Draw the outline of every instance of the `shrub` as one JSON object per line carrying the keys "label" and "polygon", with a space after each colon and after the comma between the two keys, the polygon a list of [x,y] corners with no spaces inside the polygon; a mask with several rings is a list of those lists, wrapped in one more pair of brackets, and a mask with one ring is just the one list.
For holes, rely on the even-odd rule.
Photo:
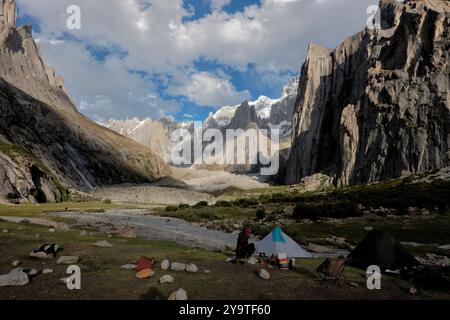
{"label": "shrub", "polygon": [[266,217],[266,213],[264,208],[258,208],[256,211],[256,217],[258,220],[262,220]]}
{"label": "shrub", "polygon": [[316,207],[310,205],[302,204],[298,204],[294,207],[292,217],[296,220],[308,219],[313,220],[317,220],[320,216],[320,214],[319,209],[318,211]]}
{"label": "shrub", "polygon": [[218,220],[218,218],[216,214],[211,212],[202,212],[200,215],[201,218],[204,219],[214,220]]}
{"label": "shrub", "polygon": [[107,205],[112,204],[112,201],[110,199],[107,199],[103,200],[104,205],[105,204],[109,204]]}
{"label": "shrub", "polygon": [[208,207],[208,202],[206,201],[201,201],[199,202],[192,207],[195,208],[197,209],[200,208]]}
{"label": "shrub", "polygon": [[178,209],[178,207],[176,206],[167,206],[165,209],[166,212],[176,212]]}
{"label": "shrub", "polygon": [[178,208],[183,210],[186,209],[190,208],[190,205],[186,204],[180,204],[178,207]]}
{"label": "shrub", "polygon": [[222,201],[219,201],[215,203],[215,207],[232,207],[232,205],[229,201],[225,201],[221,200]]}
{"label": "shrub", "polygon": [[250,207],[258,205],[258,201],[256,199],[246,198],[241,198],[243,199],[239,199],[236,203],[238,206],[248,208],[246,207]]}

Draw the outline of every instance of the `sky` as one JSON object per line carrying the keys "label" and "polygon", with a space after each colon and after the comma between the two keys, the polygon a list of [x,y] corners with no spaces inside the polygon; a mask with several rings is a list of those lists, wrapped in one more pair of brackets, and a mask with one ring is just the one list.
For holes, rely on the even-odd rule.
{"label": "sky", "polygon": [[[35,39],[39,44],[46,63],[56,68],[57,74],[64,77],[66,88],[81,112],[96,121],[104,123],[111,119],[172,117],[178,121],[193,120],[202,120],[221,106],[238,104],[245,100],[256,100],[261,94],[273,98],[279,97],[282,87],[290,78],[298,76],[306,54],[308,44],[312,42],[331,48],[335,47],[345,38],[363,29],[368,18],[367,7],[377,4],[377,0],[38,0],[18,0],[18,24],[32,24]],[[70,16],[66,9],[71,5],[77,5],[81,10],[81,27],[78,31],[69,29],[66,22]]]}

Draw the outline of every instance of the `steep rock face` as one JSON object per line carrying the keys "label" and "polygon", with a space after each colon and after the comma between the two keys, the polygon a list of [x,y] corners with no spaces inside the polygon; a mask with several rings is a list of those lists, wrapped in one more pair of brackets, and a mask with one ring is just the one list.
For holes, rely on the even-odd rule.
{"label": "steep rock face", "polygon": [[248,101],[244,101],[237,109],[229,125],[226,126],[226,129],[230,129],[234,130],[241,129],[245,130],[251,127],[254,127],[262,129],[266,127],[263,121],[257,115],[255,107],[249,105]]}
{"label": "steep rock face", "polygon": [[167,163],[170,163],[171,154],[174,144],[171,140],[172,134],[175,130],[183,128],[190,129],[192,122],[175,122],[166,118],[162,118],[158,120],[154,120],[149,118],[141,120],[136,118],[123,120],[111,120],[104,126],[124,136],[132,139],[147,147]]}
{"label": "steep rock face", "polygon": [[445,1],[410,1],[403,3],[386,0],[380,3],[383,30],[366,30],[347,39],[333,51],[316,45],[309,46],[306,62],[302,68],[299,90],[293,120],[292,150],[287,166],[286,181],[290,184],[299,182],[302,178],[318,173],[324,173],[332,177],[337,186],[365,183],[439,169],[450,165],[450,12],[450,4]]}
{"label": "steep rock face", "polygon": [[43,61],[38,47],[32,37],[32,26],[26,26],[16,27],[15,13],[16,5],[15,0],[0,0],[0,76],[16,87],[26,92],[31,96],[53,107],[63,109],[67,111],[75,111],[76,109],[70,98],[65,91],[63,78],[55,76],[54,69],[46,65]]}
{"label": "steep rock face", "polygon": [[85,191],[99,186],[126,183],[142,183],[151,182],[168,174],[168,170],[162,159],[154,155],[150,150],[139,144],[91,121],[79,113],[55,109],[31,97],[0,78],[0,179],[2,183],[0,198],[9,200],[13,199],[35,201],[41,202],[59,200],[62,186],[70,186]]}
{"label": "steep rock face", "polygon": [[98,186],[125,183],[141,183],[150,182],[169,174],[169,169],[162,160],[147,148],[91,121],[79,113],[64,90],[62,80],[56,77],[53,69],[46,66],[32,37],[30,26],[15,28],[15,0],[0,0],[0,202],[51,202],[63,200],[69,187],[87,191]]}

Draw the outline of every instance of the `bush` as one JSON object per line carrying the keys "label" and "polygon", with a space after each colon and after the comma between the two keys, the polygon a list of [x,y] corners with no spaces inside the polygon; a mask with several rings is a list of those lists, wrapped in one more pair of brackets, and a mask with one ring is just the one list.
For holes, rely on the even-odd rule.
{"label": "bush", "polygon": [[178,209],[178,207],[176,206],[167,206],[165,209],[166,212],[176,212]]}
{"label": "bush", "polygon": [[256,199],[242,198],[243,199],[239,199],[236,203],[238,206],[246,208],[258,205],[258,201]]}
{"label": "bush", "polygon": [[180,204],[178,207],[178,208],[183,210],[186,209],[190,208],[190,205],[186,204]]}
{"label": "bush", "polygon": [[221,200],[222,201],[219,201],[215,203],[215,207],[232,207],[232,204],[230,202]]}
{"label": "bush", "polygon": [[296,220],[301,220],[305,219],[316,220],[320,217],[320,213],[317,209],[316,207],[310,205],[302,204],[298,204],[294,207],[292,217]]}
{"label": "bush", "polygon": [[208,207],[208,202],[206,201],[201,201],[199,202],[192,207],[195,208],[197,209],[200,208]]}
{"label": "bush", "polygon": [[256,211],[256,217],[258,220],[262,220],[266,217],[266,213],[264,208],[258,208]]}
{"label": "bush", "polygon": [[104,199],[103,202],[105,204],[109,204],[107,205],[112,204],[112,201],[109,199]]}
{"label": "bush", "polygon": [[214,220],[218,220],[218,219],[217,215],[211,212],[203,212],[200,214],[200,218],[205,219]]}

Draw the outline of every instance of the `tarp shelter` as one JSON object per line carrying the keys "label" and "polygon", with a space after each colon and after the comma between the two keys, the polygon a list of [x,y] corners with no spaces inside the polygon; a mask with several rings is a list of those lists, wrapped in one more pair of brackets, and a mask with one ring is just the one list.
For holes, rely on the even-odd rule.
{"label": "tarp shelter", "polygon": [[256,254],[263,254],[268,257],[272,256],[274,254],[282,253],[286,254],[290,258],[308,258],[312,256],[311,254],[302,248],[292,239],[282,231],[281,227],[276,227],[272,232],[262,240],[256,244]]}
{"label": "tarp shelter", "polygon": [[372,230],[366,237],[348,256],[348,263],[353,266],[366,269],[368,266],[375,265],[380,267],[384,271],[388,269],[393,271],[398,269],[411,267],[420,264],[404,247],[387,232],[379,230]]}
{"label": "tarp shelter", "polygon": [[141,271],[145,269],[153,269],[153,268],[155,261],[153,258],[145,257],[146,256],[141,256],[138,261],[137,264],[136,270],[137,272]]}

